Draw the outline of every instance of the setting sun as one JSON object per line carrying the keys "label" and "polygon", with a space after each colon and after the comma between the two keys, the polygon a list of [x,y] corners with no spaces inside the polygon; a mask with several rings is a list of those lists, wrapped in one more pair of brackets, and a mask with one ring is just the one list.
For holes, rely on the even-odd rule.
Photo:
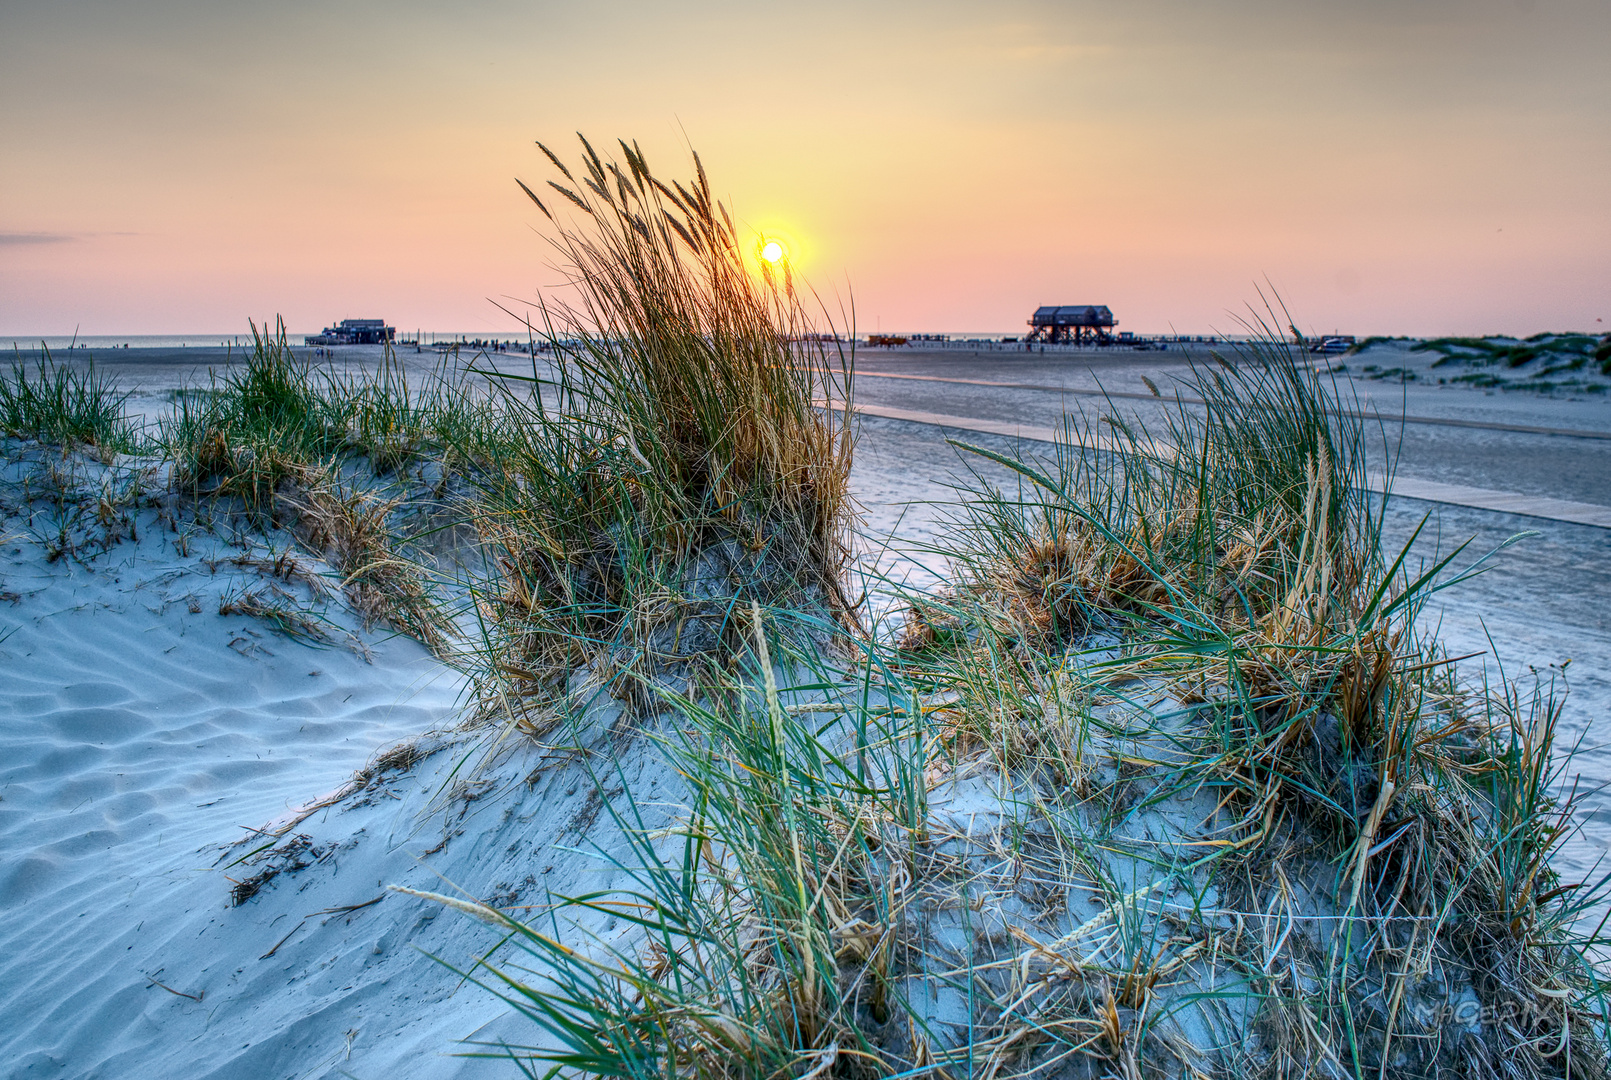
{"label": "setting sun", "polygon": [[775,264],[783,260],[787,253],[783,245],[778,240],[767,240],[761,248],[760,255],[762,259],[769,263]]}

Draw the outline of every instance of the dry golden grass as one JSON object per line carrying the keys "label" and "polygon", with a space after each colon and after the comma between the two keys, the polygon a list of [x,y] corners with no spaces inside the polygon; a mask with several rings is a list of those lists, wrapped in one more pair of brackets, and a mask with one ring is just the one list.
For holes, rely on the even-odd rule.
{"label": "dry golden grass", "polygon": [[452,623],[430,592],[424,569],[416,562],[396,553],[396,536],[387,522],[403,497],[384,498],[362,489],[345,490],[326,476],[305,472],[297,493],[281,497],[296,514],[295,532],[310,549],[329,559],[341,575],[341,587],[352,609],[362,617],[367,627],[381,621],[416,638],[439,655],[446,655],[455,634]]}
{"label": "dry golden grass", "polygon": [[561,177],[550,184],[564,200],[556,214],[527,188],[554,226],[553,241],[576,298],[543,311],[556,369],[542,401],[533,386],[505,379],[512,444],[487,492],[476,521],[503,572],[478,593],[487,639],[481,674],[487,708],[517,720],[529,708],[541,713],[580,666],[621,697],[648,705],[650,684],[701,677],[748,649],[736,613],[756,603],[785,619],[802,612],[792,631],[819,639],[851,625],[840,579],[854,507],[847,491],[853,439],[844,413],[813,405],[829,386],[848,386],[849,357],[803,339],[810,327],[791,279],[754,268],[727,210],[715,202],[696,156],[696,178],[686,185],[654,176],[636,148],[622,143],[623,165],[603,160],[584,139],[581,179],[550,153]]}

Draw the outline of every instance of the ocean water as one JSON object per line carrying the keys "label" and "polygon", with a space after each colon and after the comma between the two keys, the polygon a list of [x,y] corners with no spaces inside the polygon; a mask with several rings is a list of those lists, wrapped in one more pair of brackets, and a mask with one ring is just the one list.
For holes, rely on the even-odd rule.
{"label": "ocean water", "polygon": [[[254,340],[249,333],[192,334],[164,334],[0,336],[0,352],[37,350],[42,342],[52,353],[72,350],[74,355],[97,354],[116,349],[150,349],[242,347],[249,348]],[[422,331],[424,345],[493,340],[515,344],[526,342],[528,336],[517,328],[511,331],[494,331],[483,330],[467,332]],[[318,333],[319,328],[286,332],[288,342],[300,347],[306,336]],[[416,331],[399,332],[399,344],[405,336],[411,344]]]}
{"label": "ocean water", "polygon": [[[42,343],[53,352],[71,349],[92,352],[103,350],[127,348],[233,347],[250,346],[253,337],[249,334],[234,334],[93,335],[0,336],[0,349],[7,351],[37,349]],[[288,339],[300,344],[304,334],[288,334]]]}

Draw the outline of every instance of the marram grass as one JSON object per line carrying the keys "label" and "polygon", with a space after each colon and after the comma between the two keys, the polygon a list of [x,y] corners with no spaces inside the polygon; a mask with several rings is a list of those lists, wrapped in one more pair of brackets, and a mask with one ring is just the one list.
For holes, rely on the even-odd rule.
{"label": "marram grass", "polygon": [[637,148],[621,143],[622,163],[605,160],[584,140],[578,173],[543,148],[558,174],[547,204],[522,184],[553,225],[553,243],[574,295],[544,307],[542,331],[554,354],[552,372],[523,381],[504,377],[510,448],[482,489],[477,521],[504,571],[478,594],[487,643],[482,674],[488,707],[518,720],[541,715],[579,667],[621,696],[642,701],[649,683],[689,686],[746,649],[742,615],[752,606],[804,613],[816,626],[847,626],[849,607],[840,586],[853,510],[847,486],[853,443],[845,412],[815,406],[829,388],[849,386],[850,356],[805,339],[810,327],[791,280],[751,266],[729,212],[714,200],[699,161],[688,184],[656,177]]}
{"label": "marram grass", "polygon": [[40,358],[32,369],[20,359],[14,362],[9,374],[0,371],[0,433],[65,446],[83,444],[108,453],[129,453],[138,450],[143,442],[138,425],[125,413],[127,394],[119,391],[104,371],[91,364],[81,373],[53,359],[48,348],[42,347]]}

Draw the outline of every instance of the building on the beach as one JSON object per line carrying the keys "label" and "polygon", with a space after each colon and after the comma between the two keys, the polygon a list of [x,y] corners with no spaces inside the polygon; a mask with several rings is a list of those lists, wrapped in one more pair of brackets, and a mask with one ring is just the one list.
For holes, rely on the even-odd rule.
{"label": "building on the beach", "polygon": [[1032,329],[1025,341],[1048,343],[1105,344],[1111,340],[1113,329],[1118,323],[1107,305],[1064,305],[1060,306],[1040,306],[1028,322]]}
{"label": "building on the beach", "polygon": [[395,328],[384,324],[384,319],[345,319],[335,326],[327,327],[318,334],[305,336],[305,345],[380,344],[393,342],[396,332]]}

